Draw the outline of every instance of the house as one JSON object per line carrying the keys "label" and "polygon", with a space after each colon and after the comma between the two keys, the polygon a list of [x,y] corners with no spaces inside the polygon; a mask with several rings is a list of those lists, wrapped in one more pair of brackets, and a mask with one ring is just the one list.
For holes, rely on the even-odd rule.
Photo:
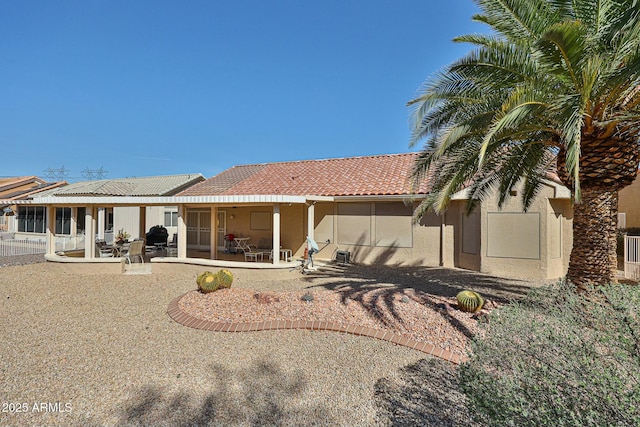
{"label": "house", "polygon": [[[348,251],[355,262],[369,264],[460,267],[501,276],[518,276],[544,278],[553,278],[565,275],[571,246],[571,208],[569,191],[556,181],[549,180],[527,213],[523,212],[517,188],[512,192],[513,196],[500,211],[494,199],[483,202],[476,211],[467,216],[465,191],[456,195],[449,208],[443,215],[428,214],[416,225],[413,221],[413,212],[428,190],[428,181],[414,193],[409,179],[417,153],[400,154],[236,166],[180,193],[178,197],[235,197],[235,202],[186,207],[186,221],[190,231],[186,246],[210,251],[214,260],[216,252],[223,249],[224,235],[251,236],[251,241],[272,240],[302,256],[306,234],[312,236],[317,242],[329,242],[318,257],[332,258],[336,251]],[[300,202],[275,203],[269,200],[276,195],[301,198]],[[217,235],[214,240],[210,235],[210,216],[215,217]]]}
{"label": "house", "polygon": [[44,225],[46,222],[46,215],[44,206],[22,206],[18,207],[14,202],[20,200],[24,200],[39,192],[51,189],[58,188],[68,184],[65,182],[47,182],[40,178],[35,176],[25,176],[21,177],[14,177],[0,178],[0,200],[4,201],[0,205],[0,232],[9,232],[13,235],[28,232],[33,232],[37,229],[41,231],[41,235],[44,236]]}
{"label": "house", "polygon": [[[57,242],[57,248],[82,247],[86,235],[87,221],[96,221],[92,226],[95,232],[92,237],[112,241],[118,230],[125,230],[132,239],[144,237],[146,230],[155,225],[164,225],[171,234],[177,232],[177,206],[155,205],[144,206],[134,203],[122,203],[123,199],[145,197],[162,199],[171,196],[205,179],[203,175],[198,173],[165,176],[141,177],[86,181],[74,183],[40,192],[30,199],[32,203],[38,203],[37,200],[49,200],[44,204],[55,207],[55,234]],[[29,234],[42,233],[46,231],[38,229]],[[19,208],[29,210],[32,206],[26,205]]]}
{"label": "house", "polygon": [[[413,212],[428,192],[428,179],[414,192],[409,178],[418,153],[397,154],[316,160],[309,160],[236,166],[173,194],[134,190],[133,182],[114,180],[82,184],[91,188],[71,185],[48,196],[34,198],[31,203],[45,205],[51,210],[68,209],[71,218],[71,229],[82,221],[96,233],[86,233],[89,240],[85,245],[84,262],[116,262],[110,259],[95,259],[93,239],[111,224],[109,209],[113,210],[113,230],[124,227],[140,235],[150,221],[148,212],[174,205],[178,246],[176,258],[157,258],[152,261],[162,263],[200,263],[204,265],[229,265],[225,253],[228,234],[244,238],[260,246],[292,250],[294,258],[303,255],[307,235],[314,238],[322,249],[316,258],[333,259],[337,251],[349,252],[351,260],[358,263],[434,267],[458,267],[506,277],[555,278],[565,275],[572,243],[571,222],[572,211],[569,191],[555,180],[549,178],[527,212],[522,211],[518,188],[513,189],[511,198],[499,210],[494,199],[483,201],[473,213],[466,215],[467,194],[464,190],[455,195],[447,211],[440,215],[429,213],[418,223],[413,222]],[[241,263],[243,267],[279,268],[292,266],[275,255],[270,263]],[[49,242],[47,260],[67,262],[54,254],[54,246]],[[131,223],[117,223],[120,209],[129,214]],[[47,227],[51,242],[57,238],[55,224],[51,221]]]}

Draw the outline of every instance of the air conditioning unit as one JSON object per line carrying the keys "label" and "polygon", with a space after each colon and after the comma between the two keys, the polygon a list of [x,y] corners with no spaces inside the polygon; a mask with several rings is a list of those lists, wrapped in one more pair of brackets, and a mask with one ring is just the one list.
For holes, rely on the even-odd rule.
{"label": "air conditioning unit", "polygon": [[342,251],[338,250],[336,253],[336,260],[335,258],[336,263],[343,264],[348,264],[350,261],[350,252],[348,251]]}

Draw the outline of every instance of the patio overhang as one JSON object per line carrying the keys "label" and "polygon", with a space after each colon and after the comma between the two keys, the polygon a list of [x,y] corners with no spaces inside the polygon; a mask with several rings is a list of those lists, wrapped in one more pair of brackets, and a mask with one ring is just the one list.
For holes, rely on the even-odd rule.
{"label": "patio overhang", "polygon": [[[549,187],[553,188],[554,192],[554,198],[559,199],[571,199],[571,191],[566,187],[554,181],[550,180],[543,179],[542,182]],[[467,200],[471,198],[470,187],[466,187],[451,196],[451,200]]]}
{"label": "patio overhang", "polygon": [[199,196],[90,196],[58,197],[54,196],[44,197],[36,197],[32,199],[11,201],[0,200],[0,204],[5,203],[9,204],[30,205],[79,205],[122,206],[155,206],[209,204],[240,204],[291,203],[301,204],[311,201],[333,201],[334,197],[307,195],[261,195],[221,195]]}

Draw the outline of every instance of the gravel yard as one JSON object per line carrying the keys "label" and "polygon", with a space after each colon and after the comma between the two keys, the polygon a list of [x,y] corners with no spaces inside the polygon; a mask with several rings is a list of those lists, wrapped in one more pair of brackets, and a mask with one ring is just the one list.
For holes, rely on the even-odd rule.
{"label": "gravel yard", "polygon": [[[1,425],[239,425],[409,425],[462,426],[473,425],[463,407],[464,399],[455,389],[455,371],[453,365],[401,346],[368,338],[336,333],[298,330],[233,333],[211,332],[187,328],[172,321],[166,313],[169,301],[195,288],[194,273],[136,275],[67,273],[62,266],[48,263],[6,262],[0,258],[0,341]],[[383,290],[385,294],[435,295],[444,299],[454,296],[461,287],[472,287],[498,303],[523,294],[533,284],[522,281],[507,281],[465,271],[406,267],[331,267],[308,276],[286,270],[272,271],[234,270],[234,288],[259,292],[341,292],[363,308],[368,297]]]}

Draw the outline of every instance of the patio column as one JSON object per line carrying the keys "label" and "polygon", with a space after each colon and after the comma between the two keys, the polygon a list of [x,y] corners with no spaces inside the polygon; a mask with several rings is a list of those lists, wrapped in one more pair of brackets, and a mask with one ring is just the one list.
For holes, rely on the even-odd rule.
{"label": "patio column", "polygon": [[218,220],[217,216],[218,208],[212,205],[211,210],[211,216],[210,227],[211,231],[210,236],[210,259],[217,259],[217,238]]}
{"label": "patio column", "polygon": [[96,226],[96,222],[94,218],[94,206],[87,206],[85,212],[85,258],[94,258],[95,254]]}
{"label": "patio column", "polygon": [[[70,230],[70,239],[68,243],[71,247],[71,249],[77,249],[77,213],[78,207],[71,207]],[[61,250],[68,250],[66,241]]]}
{"label": "patio column", "polygon": [[56,253],[55,224],[56,217],[55,219],[56,210],[54,206],[46,206],[47,212],[46,237],[46,249],[45,251],[46,255],[50,255]]}
{"label": "patio column", "polygon": [[105,209],[104,207],[100,207],[98,208],[97,229],[98,239],[102,239],[102,241],[105,237]]}
{"label": "patio column", "polygon": [[308,213],[307,216],[307,236],[315,240],[314,236],[315,224],[315,203],[317,202],[311,202],[311,203],[307,208]]}
{"label": "patio column", "polygon": [[146,218],[147,214],[147,209],[144,205],[139,208],[139,212],[138,237],[141,238],[146,238],[147,224]]}
{"label": "patio column", "polygon": [[185,220],[186,213],[186,209],[184,205],[178,205],[178,218],[177,231],[178,237],[177,241],[178,253],[178,258],[187,258],[187,228]]}
{"label": "patio column", "polygon": [[273,264],[279,264],[280,258],[280,204],[273,204],[273,243],[272,247],[273,253]]}

